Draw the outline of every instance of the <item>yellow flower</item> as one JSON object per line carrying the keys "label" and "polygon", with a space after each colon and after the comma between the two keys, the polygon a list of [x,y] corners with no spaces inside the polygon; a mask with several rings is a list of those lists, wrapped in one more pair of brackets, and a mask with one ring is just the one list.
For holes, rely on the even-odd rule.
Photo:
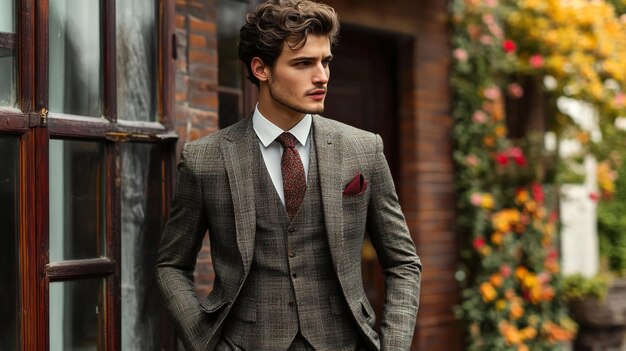
{"label": "yellow flower", "polygon": [[537,330],[534,327],[528,326],[519,331],[523,339],[527,340],[535,338],[537,334]]}
{"label": "yellow flower", "polygon": [[487,282],[485,282],[481,284],[480,288],[480,292],[482,296],[484,301],[487,302],[493,301],[497,296],[497,292],[491,283]]}
{"label": "yellow flower", "polygon": [[502,125],[497,125],[499,126],[496,126],[494,131],[496,136],[500,138],[506,136],[507,131],[506,127]]}
{"label": "yellow flower", "polygon": [[502,244],[503,240],[503,234],[499,232],[494,232],[491,237],[491,239],[492,243],[499,246]]}
{"label": "yellow flower", "polygon": [[492,195],[488,194],[484,194],[481,199],[481,206],[486,209],[491,209],[494,207],[495,203],[495,201]]}
{"label": "yellow flower", "polygon": [[491,249],[487,244],[479,249],[479,253],[483,256],[487,256],[491,254]]}
{"label": "yellow flower", "polygon": [[506,305],[506,300],[502,299],[498,299],[496,302],[496,309],[500,311],[505,309]]}
{"label": "yellow flower", "polygon": [[523,286],[528,289],[530,289],[538,285],[538,280],[535,274],[531,273],[528,273],[523,277],[522,282]]}

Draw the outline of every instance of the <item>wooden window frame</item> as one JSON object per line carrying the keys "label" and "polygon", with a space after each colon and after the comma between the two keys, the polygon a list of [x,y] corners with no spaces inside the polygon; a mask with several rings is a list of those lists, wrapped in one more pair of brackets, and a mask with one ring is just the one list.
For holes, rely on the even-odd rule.
{"label": "wooden window frame", "polygon": [[[121,350],[121,204],[120,192],[121,164],[120,143],[129,141],[164,145],[164,153],[161,167],[163,180],[161,214],[166,217],[173,184],[174,155],[176,136],[174,129],[174,78],[173,43],[175,3],[167,0],[158,0],[157,69],[156,90],[157,122],[118,121],[116,113],[116,43],[115,0],[101,0],[103,25],[103,118],[89,118],[48,113],[48,26],[49,0],[16,0],[15,7],[17,24],[15,33],[0,33],[0,47],[14,50],[17,76],[17,108],[0,108],[0,135],[13,135],[19,139],[20,177],[19,195],[20,219],[19,249],[20,335],[18,342],[21,350],[49,350],[49,283],[93,277],[105,278],[105,308],[104,350]],[[48,156],[50,139],[76,139],[96,141],[105,144],[106,210],[106,257],[49,263],[49,175]]]}

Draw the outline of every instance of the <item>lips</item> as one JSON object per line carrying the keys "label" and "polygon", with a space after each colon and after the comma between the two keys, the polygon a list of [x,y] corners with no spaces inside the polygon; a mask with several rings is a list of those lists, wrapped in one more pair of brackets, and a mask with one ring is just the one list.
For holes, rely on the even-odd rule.
{"label": "lips", "polygon": [[314,90],[309,92],[307,95],[311,97],[316,100],[320,100],[324,99],[326,92],[326,90],[324,89],[316,89]]}

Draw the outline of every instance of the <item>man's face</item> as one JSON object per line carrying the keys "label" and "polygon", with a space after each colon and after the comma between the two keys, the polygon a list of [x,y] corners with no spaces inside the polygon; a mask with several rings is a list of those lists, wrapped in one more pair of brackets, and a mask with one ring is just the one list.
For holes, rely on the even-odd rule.
{"label": "man's face", "polygon": [[329,64],[332,58],[329,40],[328,36],[309,34],[305,45],[298,51],[291,50],[287,44],[283,44],[283,51],[277,59],[274,66],[269,69],[268,80],[269,93],[271,97],[273,108],[289,116],[296,116],[309,113],[323,113],[326,94],[330,73]]}

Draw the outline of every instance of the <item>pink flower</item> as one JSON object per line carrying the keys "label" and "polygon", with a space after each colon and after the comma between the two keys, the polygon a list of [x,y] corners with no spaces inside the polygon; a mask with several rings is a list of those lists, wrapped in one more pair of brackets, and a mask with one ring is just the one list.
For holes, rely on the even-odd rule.
{"label": "pink flower", "polygon": [[542,55],[538,54],[537,54],[530,56],[529,62],[530,66],[534,68],[540,68],[542,67],[544,63],[544,59]]}
{"label": "pink flower", "polygon": [[505,264],[500,267],[500,272],[503,277],[509,277],[511,273],[511,268],[509,265]]}
{"label": "pink flower", "polygon": [[491,100],[496,100],[500,98],[501,96],[501,92],[499,88],[495,86],[491,86],[491,87],[486,88],[483,92],[484,97]]}
{"label": "pink flower", "polygon": [[467,61],[468,57],[468,55],[467,51],[461,48],[455,48],[457,49],[453,50],[453,57],[458,60],[458,61],[463,62]]}
{"label": "pink flower", "polygon": [[617,107],[620,108],[624,107],[626,104],[626,95],[624,92],[620,92],[616,94],[614,102]]}
{"label": "pink flower", "polygon": [[538,281],[542,284],[548,283],[549,282],[551,278],[551,274],[547,272],[541,272],[541,273],[537,275]]}
{"label": "pink flower", "polygon": [[600,194],[596,192],[590,192],[589,195],[589,197],[592,201],[597,202],[600,198]]}
{"label": "pink flower", "polygon": [[526,164],[526,160],[521,149],[517,147],[516,147],[509,149],[509,155],[515,162],[517,164],[520,166],[525,166]]}
{"label": "pink flower", "polygon": [[482,195],[479,193],[474,193],[471,195],[470,202],[475,206],[480,206],[482,202]]}
{"label": "pink flower", "polygon": [[471,167],[473,167],[477,166],[480,162],[480,161],[477,156],[473,155],[475,154],[469,154],[465,159],[466,164]]}
{"label": "pink flower", "polygon": [[511,40],[504,40],[502,44],[503,50],[507,53],[512,53],[516,51],[517,47],[515,42]]}
{"label": "pink flower", "polygon": [[479,110],[478,110],[474,112],[472,116],[472,120],[476,123],[482,124],[486,122],[487,120],[487,116],[483,111]]}
{"label": "pink flower", "polygon": [[494,42],[493,41],[492,37],[486,34],[482,34],[479,39],[482,44],[488,46],[486,45],[490,45]]}
{"label": "pink flower", "polygon": [[515,99],[521,98],[524,94],[524,91],[522,87],[517,83],[512,83],[508,85],[508,95]]}
{"label": "pink flower", "polygon": [[484,3],[485,6],[493,8],[497,7],[498,3],[498,1],[496,0],[485,0]]}

